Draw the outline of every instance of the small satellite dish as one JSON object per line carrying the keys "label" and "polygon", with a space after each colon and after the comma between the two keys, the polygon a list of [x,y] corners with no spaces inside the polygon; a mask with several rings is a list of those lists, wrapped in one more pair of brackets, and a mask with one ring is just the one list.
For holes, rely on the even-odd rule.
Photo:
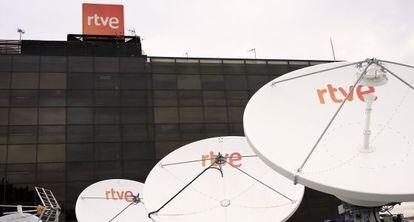
{"label": "small satellite dish", "polygon": [[31,214],[25,213],[19,214],[21,213],[17,213],[15,214],[11,214],[0,217],[0,222],[38,222],[39,220],[40,219],[36,216]]}
{"label": "small satellite dish", "polygon": [[398,63],[373,59],[353,63],[345,62],[324,64],[301,69],[279,77],[262,87],[249,101],[244,113],[244,128],[246,136],[255,151],[269,166],[295,182],[323,192],[335,195],[346,202],[359,206],[381,206],[388,203],[414,200],[414,180],[411,173],[414,168],[414,117],[414,67]]}
{"label": "small satellite dish", "polygon": [[145,182],[144,197],[149,216],[154,222],[171,222],[175,221],[186,222],[208,222],[215,220],[232,222],[241,221],[286,221],[295,211],[301,202],[304,192],[304,187],[300,185],[294,185],[286,178],[278,174],[261,161],[253,152],[244,137],[229,136],[205,139],[184,146],[176,150],[165,157],[152,169]]}
{"label": "small satellite dish", "polygon": [[144,184],[135,181],[120,179],[112,179],[98,182],[91,185],[81,192],[77,200],[75,209],[76,217],[79,222],[108,222],[112,221],[117,222],[142,221],[148,221],[147,213],[143,204],[141,196],[141,192]]}

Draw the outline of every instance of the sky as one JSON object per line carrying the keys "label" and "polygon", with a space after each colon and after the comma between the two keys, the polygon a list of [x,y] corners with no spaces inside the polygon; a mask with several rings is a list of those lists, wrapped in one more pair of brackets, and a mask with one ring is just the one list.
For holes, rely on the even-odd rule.
{"label": "sky", "polygon": [[17,27],[26,31],[22,39],[41,40],[66,40],[66,34],[82,34],[82,3],[124,4],[125,13],[125,30],[134,29],[143,39],[143,49],[148,56],[166,56],[185,57],[187,52],[189,57],[240,58],[254,58],[254,54],[248,50],[255,48],[258,59],[333,59],[330,41],[332,39],[337,60],[355,61],[373,57],[407,63],[414,64],[414,1],[408,0],[253,0],[101,0],[64,0],[2,0],[2,11],[0,15],[0,39],[18,39]]}

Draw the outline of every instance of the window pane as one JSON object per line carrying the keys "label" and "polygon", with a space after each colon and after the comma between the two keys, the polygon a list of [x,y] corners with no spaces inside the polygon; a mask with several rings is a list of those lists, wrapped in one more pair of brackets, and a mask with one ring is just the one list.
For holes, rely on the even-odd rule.
{"label": "window pane", "polygon": [[0,144],[7,144],[8,131],[8,127],[6,126],[0,126]]}
{"label": "window pane", "polygon": [[225,76],[225,79],[226,89],[231,90],[246,90],[247,88],[247,83],[246,76],[238,75],[227,75],[229,76]]}
{"label": "window pane", "polygon": [[219,136],[228,135],[228,129],[226,124],[206,124],[205,127],[205,131],[206,135],[204,136],[209,137],[214,137]]}
{"label": "window pane", "polygon": [[38,73],[13,73],[12,78],[12,88],[15,89],[37,89],[38,87],[39,76]]}
{"label": "window pane", "polygon": [[120,141],[120,126],[118,125],[96,125],[94,131],[95,129],[95,141],[98,142],[116,142]]}
{"label": "window pane", "polygon": [[32,163],[36,162],[36,145],[10,145],[8,146],[8,150],[7,157],[8,163]]}
{"label": "window pane", "polygon": [[13,125],[33,125],[37,124],[37,109],[35,108],[11,108],[10,113],[10,124]]}
{"label": "window pane", "polygon": [[37,137],[37,127],[35,126],[10,126],[9,131],[9,144],[25,144],[36,143]]}
{"label": "window pane", "polygon": [[38,154],[37,159],[38,157],[38,162],[64,162],[65,160],[65,144],[46,144],[40,145],[39,143],[38,148]]}
{"label": "window pane", "polygon": [[224,91],[204,91],[203,94],[204,105],[207,106],[225,106],[226,104],[225,94]]}
{"label": "window pane", "polygon": [[121,80],[121,88],[124,89],[146,89],[147,87],[148,77],[144,74],[124,74],[120,76]]}
{"label": "window pane", "polygon": [[176,75],[168,74],[153,74],[153,85],[154,89],[176,89],[177,87],[177,80]]}
{"label": "window pane", "polygon": [[224,77],[221,75],[202,75],[201,78],[202,89],[213,90],[223,90],[225,87],[224,81]]}
{"label": "window pane", "polygon": [[39,143],[64,143],[65,141],[65,126],[39,126],[39,130],[38,137]]}
{"label": "window pane", "polygon": [[235,124],[230,124],[230,135],[239,136],[244,136],[243,124],[241,123],[233,123]]}
{"label": "window pane", "polygon": [[204,108],[205,116],[205,121],[208,122],[216,122],[218,123],[227,122],[227,109],[224,107],[206,107]]}
{"label": "window pane", "polygon": [[178,121],[178,112],[177,108],[173,107],[155,107],[154,110],[154,122],[157,123],[177,123]]}
{"label": "window pane", "polygon": [[33,71],[37,72],[39,71],[39,67],[40,57],[36,56],[28,56],[21,55],[17,56],[14,56],[13,59],[13,70],[16,71]]}
{"label": "window pane", "polygon": [[202,124],[181,124],[180,128],[181,135],[182,133],[181,138],[183,140],[193,140],[191,141],[199,140],[204,138],[204,131],[203,133],[204,128]]}
{"label": "window pane", "polygon": [[118,91],[95,91],[95,105],[98,106],[119,106],[120,102],[120,98],[119,93]]}
{"label": "window pane", "polygon": [[138,72],[145,71],[145,66],[144,59],[140,58],[130,57],[132,58],[124,57],[120,57],[120,72]]}
{"label": "window pane", "polygon": [[7,90],[0,90],[0,106],[5,107],[9,106],[9,91]]}
{"label": "window pane", "polygon": [[178,94],[179,102],[180,106],[202,106],[202,96],[201,91],[179,91]]}
{"label": "window pane", "polygon": [[287,65],[268,65],[268,67],[269,71],[268,72],[272,75],[270,76],[277,77],[278,77],[289,72],[288,67]]}
{"label": "window pane", "polygon": [[42,56],[41,58],[40,71],[43,72],[66,72],[66,57],[64,56]]}
{"label": "window pane", "polygon": [[66,87],[66,73],[41,73],[40,76],[40,89],[65,89]]}
{"label": "window pane", "polygon": [[115,57],[116,58],[108,57],[95,57],[94,65],[95,69],[95,72],[119,72],[119,59]]}
{"label": "window pane", "polygon": [[158,140],[178,140],[180,139],[179,128],[178,124],[162,124],[158,125],[155,125],[154,132],[155,130],[155,139]]}
{"label": "window pane", "polygon": [[111,73],[96,73],[95,76],[95,88],[98,89],[119,89],[120,87],[119,79],[119,75]]}
{"label": "window pane", "polygon": [[68,76],[68,88],[71,89],[92,89],[93,87],[93,77],[92,73],[69,73]]}
{"label": "window pane", "polygon": [[247,76],[248,78],[248,83],[249,89],[253,90],[257,90],[263,86],[270,81],[270,79],[269,77],[264,75],[265,76]]}
{"label": "window pane", "polygon": [[68,95],[68,105],[71,106],[91,106],[93,103],[93,91],[67,91]]}
{"label": "window pane", "polygon": [[221,72],[221,63],[219,64],[201,64],[200,67],[200,73],[205,74],[221,74],[222,70]]}
{"label": "window pane", "polygon": [[15,90],[11,91],[11,106],[37,106],[38,102],[38,98],[37,91],[33,90]]}
{"label": "window pane", "polygon": [[95,178],[101,180],[107,179],[118,178],[122,177],[121,172],[121,162],[116,161],[110,162],[96,162],[95,167]]}
{"label": "window pane", "polygon": [[90,161],[94,160],[94,153],[93,144],[88,144],[84,143],[82,144],[67,144],[66,147],[66,161]]}
{"label": "window pane", "polygon": [[116,124],[120,122],[120,112],[118,108],[96,108],[95,111],[95,123],[100,124]]}
{"label": "window pane", "polygon": [[[94,167],[94,163],[84,162],[78,162],[74,163],[68,162],[67,164],[66,162],[67,174],[67,179],[68,181],[87,180],[91,180],[93,177]],[[79,191],[79,193],[71,195],[68,195],[68,197],[76,198],[85,187],[82,187]]]}
{"label": "window pane", "polygon": [[166,156],[168,154],[180,147],[180,142],[172,142],[156,141],[155,146],[156,159],[159,160]]}
{"label": "window pane", "polygon": [[42,106],[65,106],[66,104],[65,91],[61,90],[43,90],[39,92],[40,96],[39,105]]}
{"label": "window pane", "polygon": [[[10,87],[11,78],[11,74],[8,72],[0,72],[0,89],[9,89]],[[1,66],[0,68],[1,70]]]}
{"label": "window pane", "polygon": [[178,89],[201,89],[201,86],[200,75],[178,75],[177,79],[178,83]]}
{"label": "window pane", "polygon": [[121,94],[121,100],[122,106],[145,106],[150,105],[149,102],[149,98],[148,100],[149,93],[146,91],[133,91],[129,90],[127,91],[122,91]]}
{"label": "window pane", "polygon": [[6,108],[0,108],[0,125],[7,125],[8,123],[9,116],[8,114],[9,110]]}
{"label": "window pane", "polygon": [[177,94],[175,90],[171,90],[159,91],[155,90],[154,93],[154,105],[157,106],[177,106]]}
{"label": "window pane", "polygon": [[67,141],[70,142],[92,142],[93,140],[93,127],[91,126],[67,126]]}
{"label": "window pane", "polygon": [[146,125],[124,125],[122,129],[123,137],[123,141],[130,142],[138,141],[147,140],[150,138],[150,134],[149,133]]}
{"label": "window pane", "polygon": [[244,107],[228,107],[229,118],[229,122],[242,122],[243,116]]}
{"label": "window pane", "polygon": [[88,124],[93,123],[93,109],[91,108],[68,108],[68,124]]}
{"label": "window pane", "polygon": [[124,177],[129,179],[141,181],[144,181],[146,177],[149,173],[151,170],[153,166],[153,162],[151,161],[145,162],[129,161],[125,161],[124,163],[123,161],[124,171]]}
{"label": "window pane", "polygon": [[36,169],[36,165],[34,164],[10,164],[8,165],[7,166],[7,179],[9,183],[31,183],[35,181]]}
{"label": "window pane", "polygon": [[249,99],[249,95],[247,91],[227,91],[226,94],[227,104],[230,106],[245,106],[247,103]]}
{"label": "window pane", "polygon": [[0,71],[12,71],[12,56],[8,55],[0,55]]}
{"label": "window pane", "polygon": [[104,160],[117,160],[121,159],[121,145],[118,143],[95,143],[95,160],[101,161]]}
{"label": "window pane", "polygon": [[[6,163],[6,159],[7,147],[6,145],[0,145],[0,164],[4,164]],[[1,168],[3,165],[0,165]],[[1,178],[1,174],[0,176]],[[1,172],[1,169],[0,170]]]}
{"label": "window pane", "polygon": [[154,144],[152,143],[146,142],[143,142],[139,143],[124,143],[123,146],[123,156],[125,160],[153,160],[154,156]]}
{"label": "window pane", "polygon": [[68,71],[71,72],[92,72],[93,70],[93,57],[81,57],[69,56],[68,59]]}
{"label": "window pane", "polygon": [[148,122],[152,119],[148,112],[148,109],[146,108],[122,108],[122,122],[125,123],[129,124],[132,123],[144,123]]}
{"label": "window pane", "polygon": [[200,107],[183,107],[179,109],[180,118],[180,122],[185,123],[192,123],[203,122],[203,109]]}
{"label": "window pane", "polygon": [[66,112],[65,108],[39,108],[39,124],[65,124],[66,118]]}
{"label": "window pane", "polygon": [[39,182],[54,181],[52,182],[63,181],[65,180],[65,167],[64,163],[49,163],[45,164],[38,164],[37,167],[37,178]]}

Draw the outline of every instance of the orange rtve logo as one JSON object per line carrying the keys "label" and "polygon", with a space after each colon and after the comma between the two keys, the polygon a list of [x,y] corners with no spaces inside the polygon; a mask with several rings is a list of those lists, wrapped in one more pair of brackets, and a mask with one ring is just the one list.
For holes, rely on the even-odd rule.
{"label": "orange rtve logo", "polygon": [[[234,167],[238,168],[243,164],[239,163],[238,164],[235,162],[243,160],[242,159],[242,155],[238,152],[234,152],[231,154],[227,154],[223,155],[230,165]],[[205,167],[206,165],[207,160],[210,160],[210,164],[218,165],[214,163],[217,155],[212,151],[210,151],[209,154],[203,155],[202,154],[201,161],[202,167]],[[226,162],[222,164],[223,166],[227,163]]]}
{"label": "orange rtve logo", "polygon": [[370,94],[375,92],[375,88],[373,87],[369,87],[361,85],[358,85],[355,90],[351,91],[352,87],[353,86],[349,86],[349,88],[347,92],[344,88],[340,87],[337,88],[332,86],[332,84],[327,84],[327,88],[325,89],[317,89],[317,93],[320,104],[325,104],[326,102],[325,98],[326,99],[325,95],[329,93],[329,98],[335,103],[342,103],[348,94],[349,91],[350,94],[348,98],[348,101],[353,101],[354,95],[354,91],[356,91],[357,96],[359,100],[364,102],[364,95],[366,94]]}
{"label": "orange rtve logo", "polygon": [[123,5],[94,4],[83,3],[83,34],[88,35],[113,35],[124,36],[124,18]]}
{"label": "orange rtve logo", "polygon": [[109,190],[105,191],[105,197],[106,199],[119,200],[124,200],[128,202],[132,202],[134,198],[134,196],[132,192],[130,191],[118,191],[113,188],[112,188]]}

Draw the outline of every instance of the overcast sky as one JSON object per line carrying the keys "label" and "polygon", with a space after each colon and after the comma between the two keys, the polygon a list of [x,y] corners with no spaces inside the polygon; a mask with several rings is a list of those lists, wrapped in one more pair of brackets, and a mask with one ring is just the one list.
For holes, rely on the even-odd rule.
{"label": "overcast sky", "polygon": [[370,57],[374,57],[414,64],[414,1],[410,0],[365,0],[361,1],[355,0],[148,0],[100,1],[90,0],[86,1],[74,0],[3,0],[0,18],[0,39],[18,39],[17,27],[23,28],[26,32],[23,39],[54,40],[65,40],[68,33],[79,35],[82,31],[82,3],[100,3],[123,4],[125,12],[125,28],[135,28],[138,35],[143,37],[143,48],[149,56],[184,56],[187,51],[190,57],[252,58],[253,54],[247,50],[255,47],[258,58],[285,59],[333,59],[329,38],[332,37],[337,59],[344,60],[358,60]]}

